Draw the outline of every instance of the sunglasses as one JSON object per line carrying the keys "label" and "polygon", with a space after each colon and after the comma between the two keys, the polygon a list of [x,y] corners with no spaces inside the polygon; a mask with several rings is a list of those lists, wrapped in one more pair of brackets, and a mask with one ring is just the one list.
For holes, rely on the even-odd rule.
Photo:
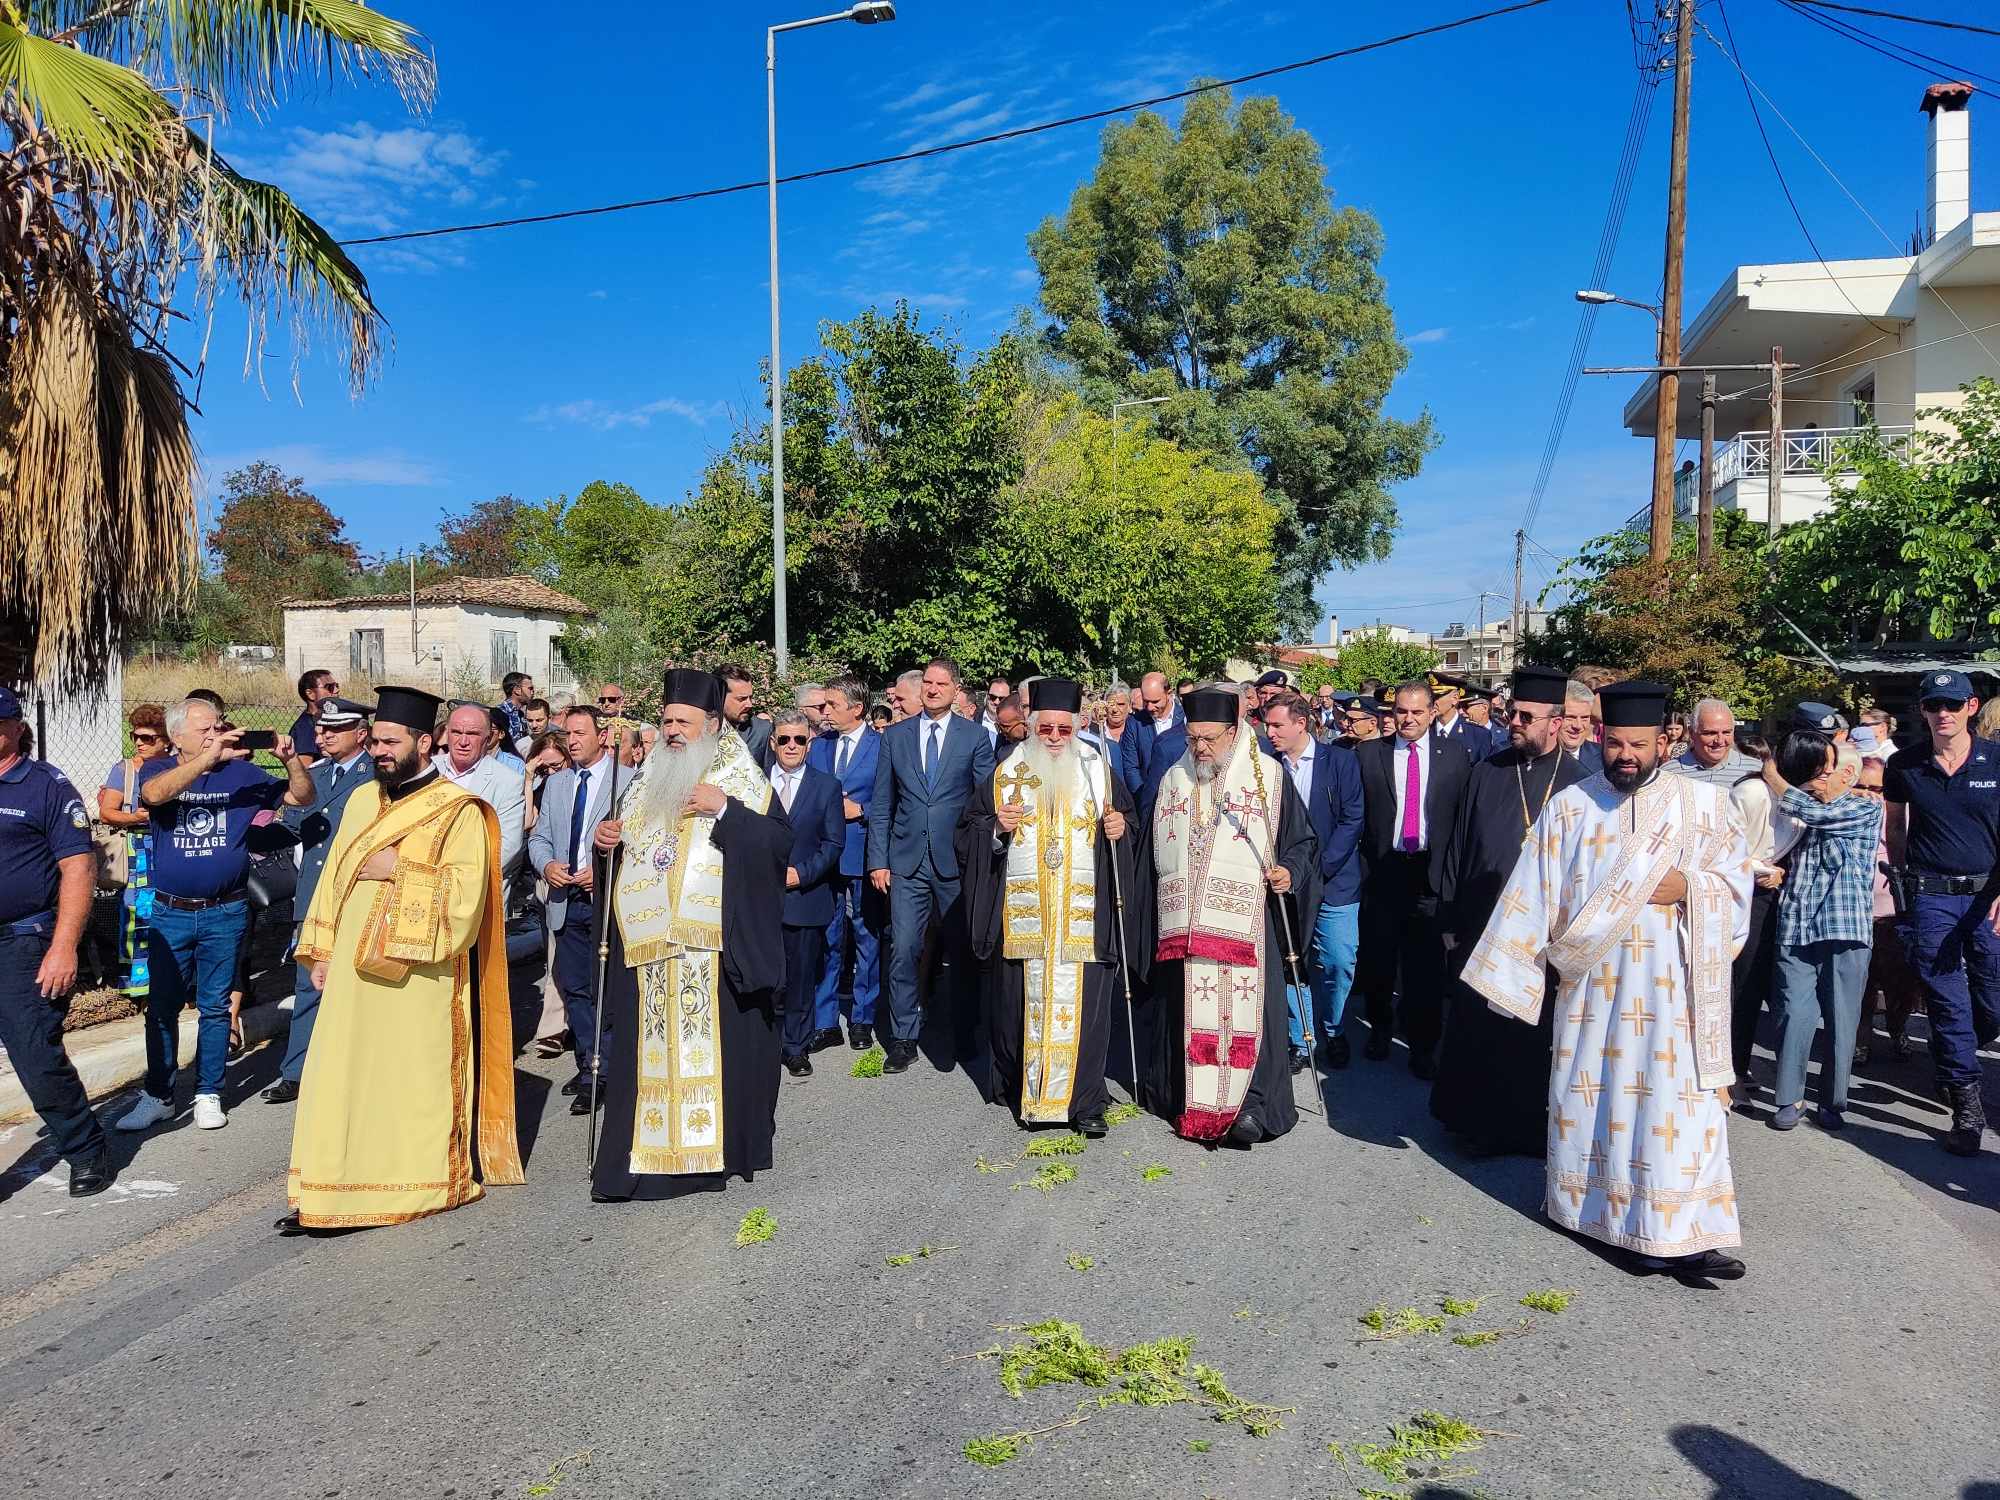
{"label": "sunglasses", "polygon": [[614,696],[600,695],[597,700],[600,705],[613,706],[618,706],[622,704],[622,697]]}
{"label": "sunglasses", "polygon": [[772,736],[772,743],[779,745],[804,745],[809,743],[808,736],[796,734],[781,734]]}
{"label": "sunglasses", "polygon": [[1074,735],[1075,731],[1072,726],[1043,725],[1037,732],[1043,737],[1068,738]]}
{"label": "sunglasses", "polygon": [[1958,699],[1935,698],[1923,700],[1921,707],[1924,712],[1948,712],[1955,713],[1964,709],[1967,699]]}
{"label": "sunglasses", "polygon": [[135,743],[146,744],[162,742],[163,736],[157,733],[149,731],[136,731],[131,735]]}

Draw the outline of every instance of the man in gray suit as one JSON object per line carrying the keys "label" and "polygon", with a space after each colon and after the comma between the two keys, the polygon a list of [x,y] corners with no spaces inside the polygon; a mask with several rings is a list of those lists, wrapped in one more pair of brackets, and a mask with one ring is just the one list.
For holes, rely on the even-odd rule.
{"label": "man in gray suit", "polygon": [[890,727],[882,736],[869,819],[866,863],[873,886],[889,898],[891,926],[888,1034],[884,1072],[902,1072],[914,1061],[922,1021],[917,969],[928,926],[937,919],[950,977],[945,998],[958,1032],[961,1056],[976,1034],[978,1016],[959,1013],[968,992],[963,982],[969,966],[964,916],[960,908],[960,872],[954,845],[960,815],[973,789],[994,773],[993,741],[982,726],[951,711],[961,676],[954,662],[940,657],[925,666],[920,687],[921,712]]}
{"label": "man in gray suit", "polygon": [[547,882],[546,923],[554,939],[553,977],[564,1004],[567,1025],[573,1036],[579,1071],[562,1089],[572,1099],[571,1114],[588,1114],[590,1075],[596,1064],[595,923],[599,896],[594,886],[592,839],[599,822],[614,814],[614,799],[631,777],[621,775],[603,719],[594,708],[580,705],[569,710],[562,720],[572,766],[550,776],[542,795],[542,811],[528,839],[531,865]]}
{"label": "man in gray suit", "polygon": [[[294,944],[310,906],[331,845],[352,791],[374,777],[374,765],[367,753],[369,726],[364,706],[335,696],[317,701],[313,709],[317,755],[309,771],[316,797],[309,807],[285,810],[284,821],[299,838],[299,870],[292,903]],[[268,1103],[289,1103],[296,1100],[321,994],[312,984],[310,965],[296,965],[294,1000],[285,1054],[276,1081],[261,1094]]]}

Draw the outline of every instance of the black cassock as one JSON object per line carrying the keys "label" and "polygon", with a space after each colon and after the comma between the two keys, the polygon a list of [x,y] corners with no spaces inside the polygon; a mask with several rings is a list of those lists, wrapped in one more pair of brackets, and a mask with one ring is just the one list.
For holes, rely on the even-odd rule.
{"label": "black cassock", "polygon": [[1495,1012],[1460,977],[1465,961],[1487,925],[1519,857],[1529,824],[1555,792],[1588,779],[1592,772],[1558,749],[1531,761],[1523,751],[1511,747],[1474,766],[1446,855],[1440,905],[1442,923],[1457,939],[1450,960],[1444,1035],[1430,1101],[1432,1115],[1482,1150],[1542,1156],[1546,1149],[1546,1108],[1550,1077],[1555,984],[1551,976],[1539,1024],[1532,1026]]}
{"label": "black cassock", "polygon": [[603,1110],[591,1189],[605,1199],[668,1199],[694,1192],[723,1190],[730,1175],[746,1178],[771,1166],[782,1047],[781,1008],[784,977],[782,899],[793,833],[775,797],[768,814],[755,814],[733,798],[714,824],[712,842],[723,856],[722,945],[718,967],[717,1016],[722,1062],[723,1172],[637,1175],[629,1169],[637,1082],[638,974],[624,962],[622,937],[612,919],[604,1003],[604,1045],[600,1061]]}
{"label": "black cassock", "polygon": [[[1264,1011],[1258,1055],[1239,1115],[1254,1118],[1268,1136],[1283,1135],[1297,1124],[1288,1046],[1287,951],[1278,913],[1278,898],[1267,889],[1264,918]],[[1186,1054],[1184,964],[1179,960],[1155,960],[1139,1016],[1138,1047],[1143,1061],[1138,1089],[1141,1104],[1171,1122],[1179,1122],[1184,1107]],[[1282,770],[1276,861],[1291,873],[1292,911],[1318,913],[1320,902],[1318,843],[1306,810]],[[1305,977],[1310,930],[1302,931],[1292,922],[1300,978]],[[1144,884],[1149,925],[1157,929],[1154,883],[1149,863]]]}
{"label": "black cassock", "polygon": [[[1025,992],[1023,963],[1003,958],[1002,926],[1005,902],[1006,835],[997,851],[993,780],[990,776],[976,786],[962,813],[956,843],[973,951],[981,966],[981,1001],[991,1056],[982,1090],[989,1102],[1006,1104],[1018,1117],[1021,1109]],[[1079,1042],[1069,1113],[1071,1122],[1105,1111],[1110,1101],[1104,1078],[1114,1030],[1119,1031],[1116,1053],[1125,1054],[1124,1000],[1112,859],[1125,895],[1125,947],[1141,977],[1147,970],[1149,924],[1141,919],[1135,851],[1141,832],[1129,793],[1115,774],[1109,776],[1112,805],[1126,820],[1126,837],[1114,843],[1099,832],[1095,842],[1096,905],[1094,923],[1096,962],[1084,965]]]}

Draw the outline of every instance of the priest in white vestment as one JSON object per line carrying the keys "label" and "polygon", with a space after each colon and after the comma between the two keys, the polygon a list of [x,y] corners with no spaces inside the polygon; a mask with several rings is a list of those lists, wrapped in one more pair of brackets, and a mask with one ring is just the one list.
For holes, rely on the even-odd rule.
{"label": "priest in white vestment", "polygon": [[1558,979],[1548,1114],[1546,1213],[1559,1226],[1626,1250],[1636,1271],[1733,1280],[1745,1267],[1724,1249],[1740,1245],[1739,1213],[1728,1157],[1731,962],[1747,936],[1752,875],[1743,828],[1730,798],[1706,784],[1659,772],[1665,752],[1665,689],[1640,681],[1602,688],[1604,771],[1553,796],[1538,818],[1491,920],[1468,960],[1463,978],[1496,1010],[1533,1025],[1544,1002],[1544,964]]}

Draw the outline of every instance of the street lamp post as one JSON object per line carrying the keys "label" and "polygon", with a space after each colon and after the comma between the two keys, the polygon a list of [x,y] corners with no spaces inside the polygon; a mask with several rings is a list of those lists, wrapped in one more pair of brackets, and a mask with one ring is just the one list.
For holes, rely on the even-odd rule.
{"label": "street lamp post", "polygon": [[771,405],[774,585],[774,649],[776,674],[782,681],[789,673],[787,608],[782,396],[783,376],[780,346],[780,310],[775,92],[775,47],[777,34],[842,21],[873,24],[895,20],[896,11],[890,0],[862,0],[844,11],[767,27],[766,45],[767,105],[767,178],[769,233],[769,279],[771,322]]}
{"label": "street lamp post", "polygon": [[[1117,504],[1119,459],[1118,436],[1118,413],[1123,409],[1156,405],[1169,401],[1171,397],[1164,396],[1155,398],[1139,398],[1111,403],[1110,414],[1112,427],[1111,472],[1111,496],[1113,503]],[[1113,657],[1112,666],[1114,683],[1117,679],[1119,623],[1114,612],[1110,625],[1113,642]]]}

